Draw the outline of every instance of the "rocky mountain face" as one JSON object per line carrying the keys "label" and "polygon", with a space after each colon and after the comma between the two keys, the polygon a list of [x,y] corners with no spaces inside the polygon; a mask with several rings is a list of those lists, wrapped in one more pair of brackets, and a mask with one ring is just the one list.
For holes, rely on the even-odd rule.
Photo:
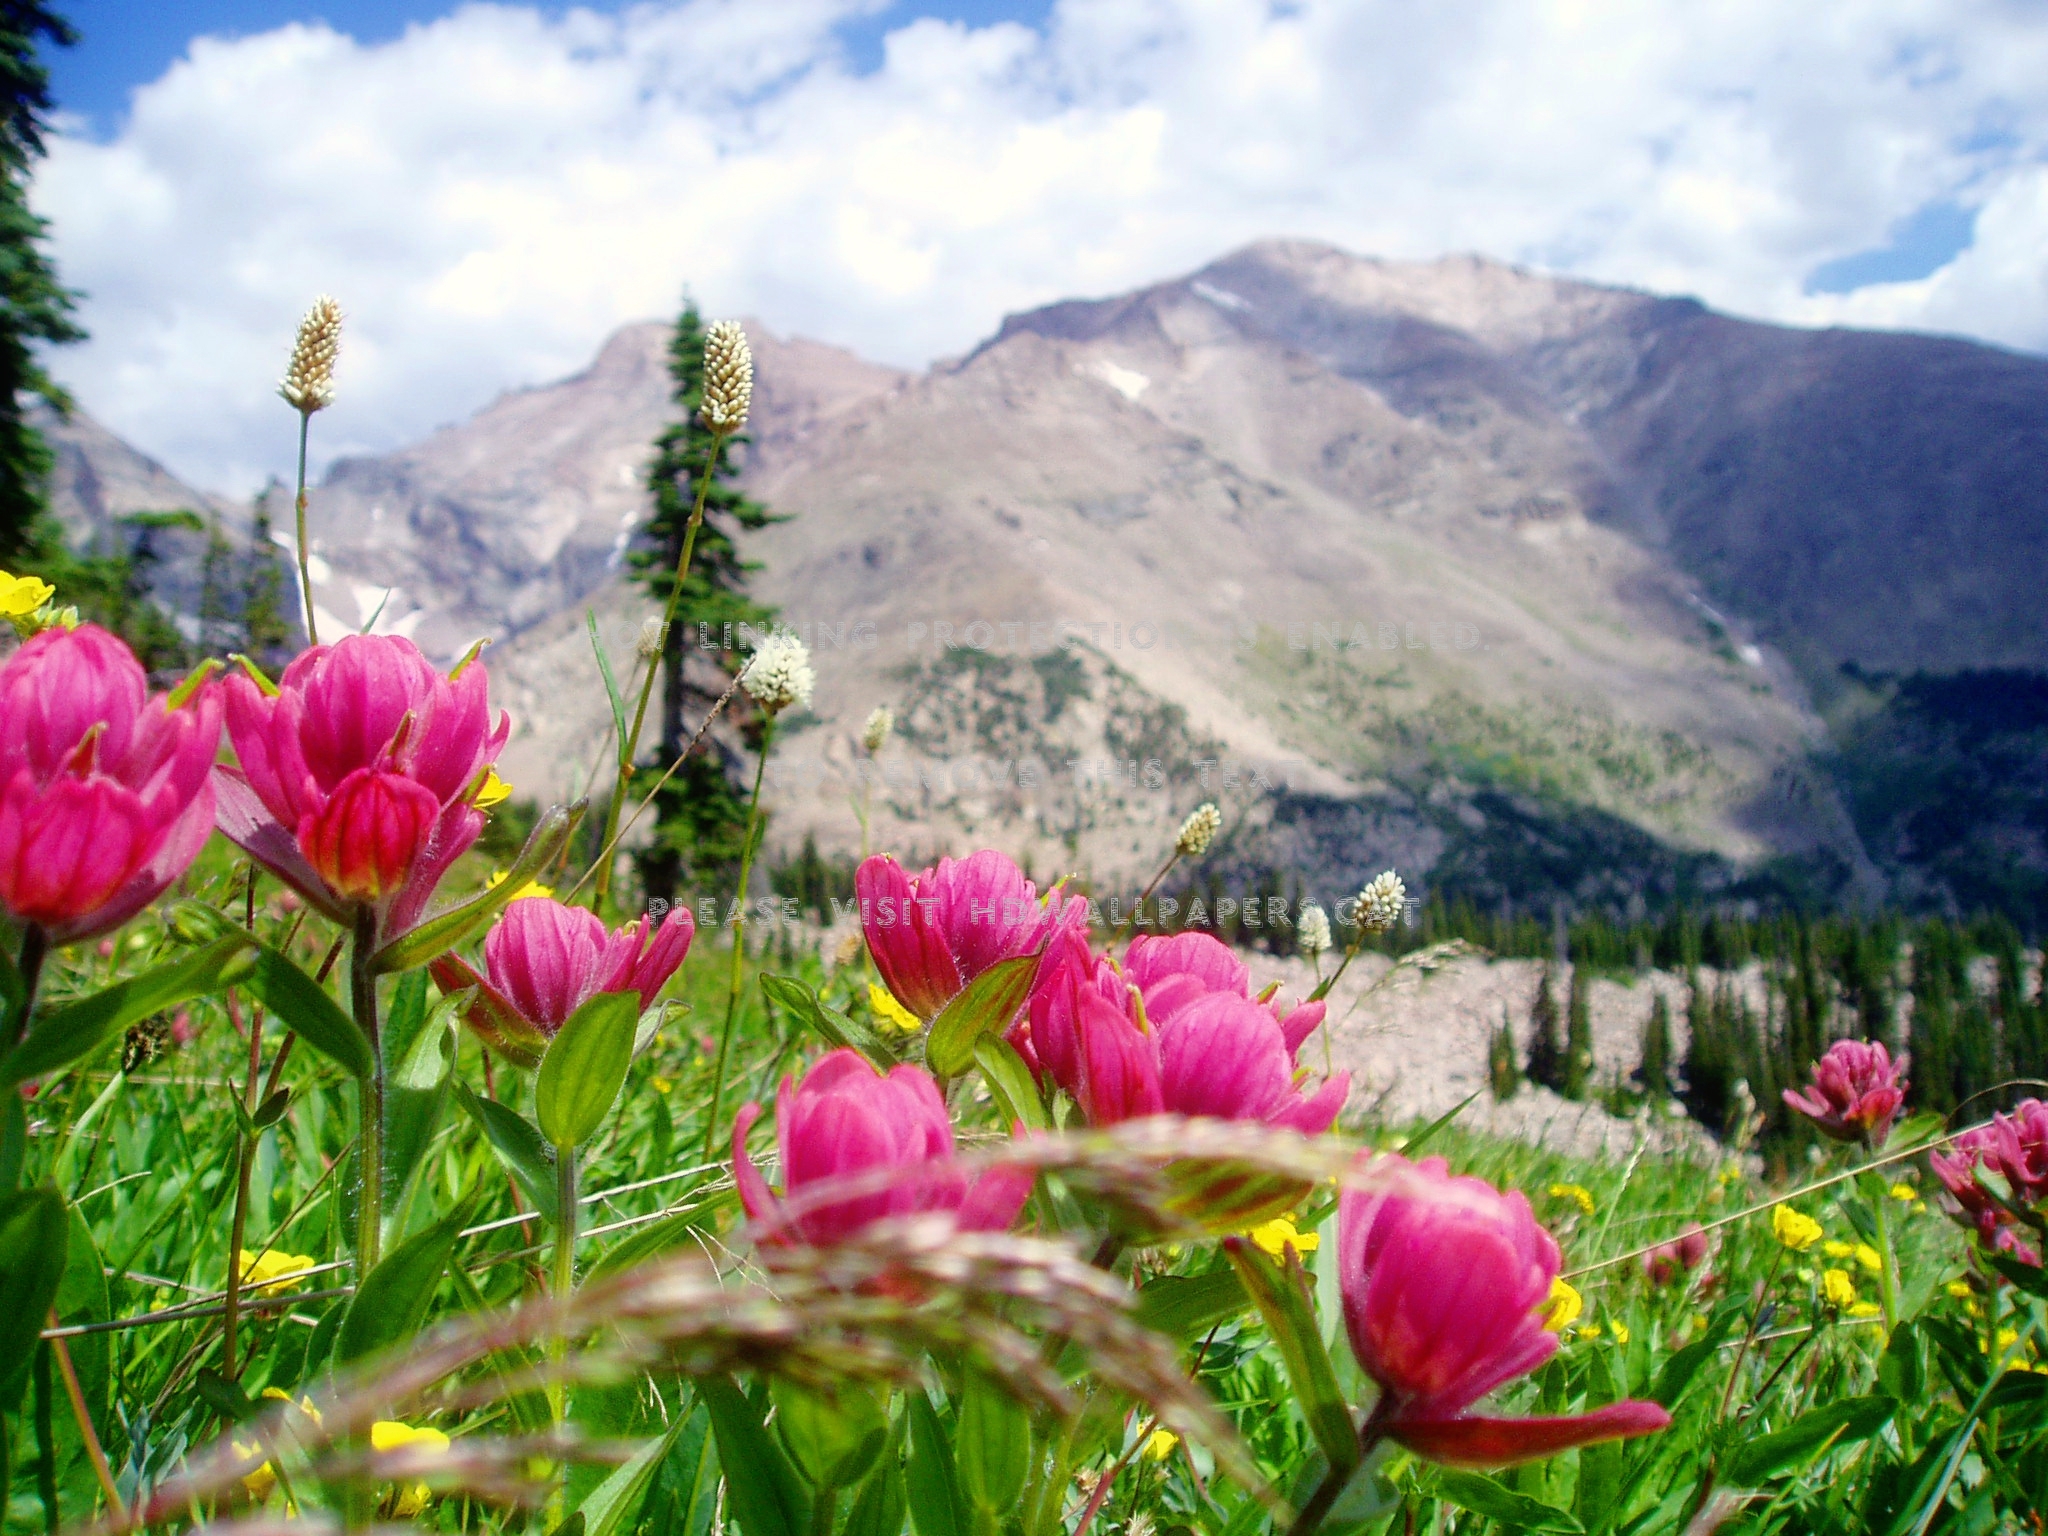
{"label": "rocky mountain face", "polygon": [[[1216,798],[1231,826],[1205,877],[1335,894],[1387,862],[1482,901],[1627,902],[1678,894],[1883,899],[1915,859],[1912,808],[1868,803],[1873,774],[1841,771],[1857,742],[1883,742],[1887,785],[1911,731],[1878,728],[1896,701],[1927,708],[1894,674],[2048,668],[2041,525],[2048,362],[1942,338],[1796,331],[1717,316],[1694,303],[1545,277],[1485,260],[1385,263],[1302,242],[1266,242],[1143,292],[1016,315],[970,356],[912,377],[752,326],[760,377],[746,471],[753,492],[790,518],[751,540],[759,592],[813,643],[820,679],[814,709],[784,733],[772,777],[777,842],[852,851],[866,807],[876,842],[926,853],[1000,841],[1045,874],[1084,867],[1106,881],[1144,878],[1190,805]],[[321,627],[400,629],[444,657],[489,633],[494,684],[519,721],[507,768],[524,790],[559,795],[591,784],[609,722],[583,622],[586,606],[623,667],[643,610],[619,578],[652,439],[670,415],[662,325],[625,328],[576,379],[515,393],[402,453],[337,464],[312,502]],[[899,738],[871,765],[853,743],[873,704],[896,708]],[[1916,900],[1960,899],[1916,875]]]}

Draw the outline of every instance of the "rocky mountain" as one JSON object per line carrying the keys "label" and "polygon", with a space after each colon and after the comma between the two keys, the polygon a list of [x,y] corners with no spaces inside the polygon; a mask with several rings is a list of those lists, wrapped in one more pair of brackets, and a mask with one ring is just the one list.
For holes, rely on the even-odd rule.
{"label": "rocky mountain", "polygon": [[[748,481],[786,520],[752,539],[760,592],[813,642],[820,678],[814,710],[785,732],[773,773],[776,839],[843,854],[859,844],[857,805],[872,806],[876,839],[923,852],[1000,840],[1045,872],[1086,867],[1105,880],[1143,879],[1197,800],[1219,799],[1232,828],[1204,878],[1336,892],[1387,862],[1483,902],[1627,902],[1674,894],[1964,902],[1967,880],[1928,873],[1900,755],[1932,729],[1885,727],[1895,705],[1927,717],[1929,679],[1974,668],[2048,668],[2041,526],[2048,362],[1944,338],[1789,330],[1717,315],[1692,302],[1552,278],[1486,260],[1386,263],[1300,242],[1264,242],[1145,291],[1015,315],[971,355],[912,377],[751,325],[760,370]],[[623,667],[643,610],[619,578],[651,439],[670,416],[661,324],[625,328],[577,378],[515,393],[406,451],[336,464],[312,502],[322,629],[378,622],[445,656],[490,633],[494,683],[520,722],[507,768],[524,790],[557,795],[590,785],[609,722],[584,628],[586,606]],[[2012,811],[2032,836],[1984,843],[2048,863],[2048,790]],[[895,707],[900,738],[871,765],[852,744],[868,709]],[[1882,770],[1858,771],[1858,743],[1882,744]]]}

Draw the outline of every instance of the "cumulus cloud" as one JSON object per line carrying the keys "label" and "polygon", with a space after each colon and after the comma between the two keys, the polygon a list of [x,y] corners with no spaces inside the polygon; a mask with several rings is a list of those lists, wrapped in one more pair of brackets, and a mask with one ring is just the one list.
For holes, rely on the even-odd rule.
{"label": "cumulus cloud", "polygon": [[[319,25],[193,43],[107,142],[60,135],[36,189],[65,279],[84,290],[92,340],[54,360],[89,411],[199,484],[242,491],[289,464],[291,413],[270,394],[299,311],[316,291],[336,292],[351,315],[338,405],[317,424],[325,453],[389,448],[470,412],[501,389],[573,372],[617,323],[672,313],[686,285],[712,314],[742,313],[908,366],[968,349],[1009,310],[1153,282],[1263,235],[1304,235],[1395,258],[1471,250],[1594,279],[1691,294],[1736,312],[1791,321],[1938,328],[2027,348],[2048,348],[2048,32],[2031,0],[1846,0],[1816,8],[1765,0],[1441,0],[1060,0],[1045,28],[915,21],[889,31],[879,69],[854,71],[838,30],[885,0],[686,0],[604,16],[479,3],[374,47]],[[1805,291],[1816,265],[1878,246],[1916,210],[1940,201],[1976,210],[1973,244],[1929,276],[1837,294]]]}

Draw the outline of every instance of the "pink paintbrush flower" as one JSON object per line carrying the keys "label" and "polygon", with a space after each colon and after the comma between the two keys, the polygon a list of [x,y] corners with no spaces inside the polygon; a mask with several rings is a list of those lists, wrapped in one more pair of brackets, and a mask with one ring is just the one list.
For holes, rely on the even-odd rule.
{"label": "pink paintbrush flower", "polygon": [[1643,1256],[1644,1274],[1652,1285],[1661,1286],[1670,1284],[1690,1274],[1704,1262],[1710,1250],[1709,1238],[1698,1222],[1689,1225],[1681,1235],[1672,1241],[1658,1245]]}
{"label": "pink paintbrush flower", "polygon": [[1505,1194],[1478,1178],[1450,1176],[1440,1157],[1414,1164],[1386,1155],[1365,1165],[1379,1177],[1371,1190],[1348,1190],[1341,1196],[1338,1264],[1345,1324],[1358,1364],[1382,1389],[1366,1431],[1389,1436],[1421,1457],[1456,1467],[1500,1466],[1547,1456],[1576,1446],[1659,1431],[1670,1423],[1668,1412],[1653,1402],[1625,1400],[1582,1415],[1546,1418],[1489,1418],[1466,1412],[1485,1395],[1546,1363],[1559,1345],[1541,1317],[1560,1264],[1560,1251],[1519,1192]]}
{"label": "pink paintbrush flower", "polygon": [[1226,946],[1208,935],[1189,933],[1163,939],[1142,937],[1132,945],[1124,969],[1090,953],[1079,933],[1062,933],[1053,940],[1032,995],[1028,1021],[1013,1028],[1011,1042],[1077,1102],[1092,1125],[1107,1125],[1156,1113],[1258,1121],[1315,1134],[1330,1128],[1348,1095],[1348,1074],[1335,1074],[1312,1095],[1301,1090],[1295,1051],[1324,1015],[1322,1003],[1304,1005],[1283,1016],[1251,995],[1248,972]]}
{"label": "pink paintbrush flower", "polygon": [[[1954,1136],[1948,1153],[1930,1153],[1930,1165],[1947,1193],[1949,1214],[1974,1232],[1986,1247],[2006,1253],[2035,1268],[2042,1264],[2038,1234],[2030,1240],[2015,1210],[2032,1212],[2048,1206],[2048,1105],[2030,1097],[2017,1105],[2011,1115],[1995,1114],[1991,1123]],[[1980,1167],[2000,1177],[2010,1191],[2009,1201],[2000,1201],[1976,1176]]]}
{"label": "pink paintbrush flower", "polygon": [[484,941],[484,977],[451,952],[432,962],[432,974],[445,995],[473,986],[479,990],[467,1017],[479,1034],[515,1059],[536,1058],[576,1009],[597,993],[636,991],[645,1010],[682,963],[694,938],[694,919],[687,906],[677,905],[657,927],[637,918],[613,932],[592,912],[541,896],[514,899]]}
{"label": "pink paintbrush flower", "polygon": [[221,706],[217,688],[207,684],[174,709],[165,694],[150,695],[144,670],[124,643],[103,629],[87,624],[35,634],[0,667],[0,903],[17,923],[40,925],[52,943],[72,943],[116,928],[140,911],[189,868],[213,828],[214,794],[209,775],[221,732]]}
{"label": "pink paintbrush flower", "polygon": [[221,831],[329,916],[345,923],[366,906],[377,912],[380,938],[387,939],[415,925],[440,878],[481,832],[486,817],[473,803],[483,775],[506,742],[510,721],[501,713],[494,729],[489,718],[487,675],[475,662],[448,678],[435,671],[410,641],[392,636],[350,636],[331,646],[314,646],[293,658],[272,695],[245,675],[226,679],[226,721],[241,768],[215,770]]}
{"label": "pink paintbrush flower", "polygon": [[1804,1095],[1787,1088],[1782,1098],[1789,1107],[1813,1121],[1821,1132],[1840,1141],[1862,1141],[1875,1150],[1884,1143],[1902,1104],[1907,1084],[1903,1078],[1911,1059],[1903,1054],[1895,1063],[1883,1044],[1844,1039],[1836,1042],[1812,1067],[1812,1083]]}
{"label": "pink paintbrush flower", "polygon": [[889,855],[865,859],[856,872],[856,887],[867,946],[888,989],[910,1012],[929,1022],[973,979],[1005,959],[1037,952],[1056,929],[1086,924],[1086,901],[1079,897],[1041,903],[1035,886],[1008,857],[986,849],[964,860],[940,859],[937,865],[909,877]]}
{"label": "pink paintbrush flower", "polygon": [[[759,1103],[746,1103],[736,1119],[732,1141],[735,1177],[747,1216],[762,1227],[764,1245],[827,1245],[848,1239],[876,1220],[950,1211],[964,1231],[1001,1231],[1011,1226],[1029,1195],[1034,1176],[1029,1169],[995,1168],[972,1179],[954,1164],[954,1129],[934,1080],[922,1068],[901,1064],[884,1076],[853,1050],[841,1049],[825,1055],[796,1086],[786,1075],[777,1094],[776,1131],[786,1196],[798,1204],[790,1214],[759,1172],[745,1148],[747,1134],[762,1112]],[[902,1170],[885,1188],[820,1201],[818,1186],[887,1169]]]}

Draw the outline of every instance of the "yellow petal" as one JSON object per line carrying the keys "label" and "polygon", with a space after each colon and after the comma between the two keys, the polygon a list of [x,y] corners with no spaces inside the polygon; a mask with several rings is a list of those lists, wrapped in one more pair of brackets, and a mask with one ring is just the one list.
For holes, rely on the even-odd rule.
{"label": "yellow petal", "polygon": [[916,1032],[922,1028],[922,1021],[899,1002],[887,988],[877,984],[870,984],[868,994],[871,1007],[878,1018],[906,1032]]}
{"label": "yellow petal", "polygon": [[1772,1226],[1774,1234],[1785,1247],[1796,1252],[1804,1251],[1820,1241],[1824,1230],[1818,1222],[1786,1205],[1773,1207]]}
{"label": "yellow petal", "polygon": [[435,1452],[447,1451],[451,1442],[445,1433],[430,1427],[413,1427],[397,1421],[375,1421],[371,1428],[371,1441],[373,1449],[378,1452],[387,1452],[409,1446],[418,1445]]}
{"label": "yellow petal", "polygon": [[[1582,1314],[1584,1304],[1582,1295],[1561,1278],[1553,1278],[1548,1296],[1538,1313],[1545,1330],[1559,1334]],[[1593,1331],[1597,1333],[1597,1325],[1593,1325]]]}
{"label": "yellow petal", "polygon": [[1823,1293],[1830,1304],[1838,1308],[1850,1308],[1856,1304],[1857,1296],[1853,1280],[1846,1271],[1838,1268],[1831,1268],[1824,1271],[1822,1278]]}
{"label": "yellow petal", "polygon": [[485,777],[472,802],[477,809],[488,810],[508,799],[513,791],[513,786],[502,779],[494,768],[487,768]]}
{"label": "yellow petal", "polygon": [[1147,1439],[1143,1454],[1152,1460],[1162,1462],[1170,1456],[1179,1442],[1179,1437],[1170,1431],[1156,1428]]}

